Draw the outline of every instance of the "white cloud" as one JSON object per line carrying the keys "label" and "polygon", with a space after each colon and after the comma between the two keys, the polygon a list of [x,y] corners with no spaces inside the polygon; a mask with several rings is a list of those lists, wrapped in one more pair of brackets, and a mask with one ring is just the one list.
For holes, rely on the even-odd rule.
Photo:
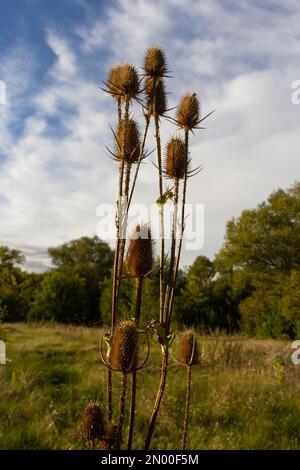
{"label": "white cloud", "polygon": [[[189,200],[206,204],[205,245],[202,253],[212,256],[220,247],[228,218],[239,214],[242,209],[253,207],[278,186],[288,187],[298,176],[298,163],[300,107],[291,104],[291,81],[300,78],[298,28],[300,16],[300,5],[294,0],[289,0],[283,5],[277,0],[262,3],[257,1],[226,2],[216,1],[176,1],[121,0],[109,6],[101,16],[89,6],[86,10],[89,19],[75,29],[82,47],[75,47],[66,30],[64,36],[48,28],[45,36],[48,46],[55,55],[53,65],[48,69],[45,82],[31,97],[35,111],[24,119],[24,130],[15,138],[10,124],[21,119],[20,109],[24,106],[24,95],[34,74],[31,55],[27,50],[28,59],[24,65],[24,51],[17,47],[11,51],[11,57],[5,57],[0,68],[0,78],[4,69],[8,89],[14,93],[13,105],[2,107],[0,125],[2,152],[9,156],[0,173],[1,241],[45,248],[86,234],[93,235],[97,226],[96,208],[100,202],[114,203],[113,189],[116,179],[116,167],[104,154],[104,146],[113,143],[108,124],[114,124],[113,103],[99,90],[99,86],[111,64],[122,59],[133,60],[140,66],[145,48],[152,44],[160,44],[165,48],[174,78],[168,80],[171,107],[175,105],[179,96],[187,89],[195,89],[200,94],[204,114],[216,108],[216,113],[207,120],[207,129],[191,138],[191,153],[196,165],[204,163],[204,171],[190,181]],[[150,203],[157,198],[155,167],[151,164],[144,164],[136,191],[136,201]],[[175,128],[166,121],[162,126],[163,142]],[[183,255],[183,264],[191,262],[198,252],[188,252]],[[54,133],[51,126],[53,119],[56,123]],[[141,117],[140,111],[135,107],[135,114]],[[151,139],[147,146],[152,149]]]}

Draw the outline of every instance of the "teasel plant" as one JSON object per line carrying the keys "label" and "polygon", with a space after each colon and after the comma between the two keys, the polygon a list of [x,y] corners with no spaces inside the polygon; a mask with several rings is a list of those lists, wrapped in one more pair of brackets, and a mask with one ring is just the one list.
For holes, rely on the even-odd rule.
{"label": "teasel plant", "polygon": [[186,367],[186,389],[185,408],[183,428],[182,438],[181,445],[183,451],[186,447],[186,441],[189,418],[190,397],[191,393],[191,381],[192,367],[199,364],[201,360],[202,354],[200,350],[198,345],[196,332],[193,328],[184,328],[180,335],[179,350],[179,356],[176,360],[172,355],[171,357],[177,362]]}
{"label": "teasel plant", "polygon": [[[153,244],[150,227],[146,224],[142,225],[143,226],[137,225],[133,234],[130,240],[127,257],[127,270],[130,277],[136,280],[136,294],[135,317],[135,321],[137,326],[139,325],[141,310],[143,280],[151,274],[153,267]],[[133,369],[132,374],[131,402],[129,427],[127,448],[131,451],[133,437],[135,416],[136,402],[137,376],[137,371]]]}
{"label": "teasel plant", "polygon": [[[119,162],[118,196],[117,200],[116,217],[116,243],[113,272],[112,303],[111,334],[113,332],[117,316],[119,292],[122,275],[126,238],[127,223],[128,213],[141,161],[145,158],[145,143],[149,124],[146,123],[143,139],[141,140],[139,128],[135,120],[130,117],[130,110],[133,100],[140,101],[139,96],[141,92],[140,86],[141,82],[138,73],[133,65],[126,63],[114,66],[109,72],[104,91],[114,98],[117,104],[118,125],[116,131],[112,130],[115,142],[115,147],[114,151],[107,149],[112,158]],[[107,409],[108,419],[112,420],[112,374],[110,369],[107,370]],[[130,177],[133,164],[136,164],[136,170],[133,182],[130,189]]]}
{"label": "teasel plant", "polygon": [[[147,362],[150,348],[148,335],[145,331],[139,330],[144,279],[150,275],[153,265],[153,259],[151,233],[149,226],[145,224],[136,227],[134,235],[147,233],[148,237],[138,236],[130,236],[125,269],[125,255],[128,215],[141,164],[148,154],[145,148],[150,122],[154,124],[157,160],[159,196],[157,202],[159,209],[160,233],[159,256],[160,261],[159,280],[160,287],[159,320],[152,320],[147,327],[147,331],[154,329],[161,347],[162,359],[160,381],[151,416],[144,449],[149,450],[166,384],[170,346],[174,338],[174,334],[170,332],[171,319],[184,231],[187,179],[201,171],[200,167],[190,170],[189,146],[189,135],[201,127],[201,122],[206,118],[200,119],[200,105],[196,93],[189,93],[183,96],[177,108],[175,119],[168,116],[166,87],[165,79],[170,77],[164,52],[158,47],[150,47],[145,53],[142,79],[133,65],[126,63],[116,65],[110,70],[104,90],[116,101],[118,125],[112,130],[114,141],[114,150],[107,149],[110,155],[119,165],[118,192],[116,214],[116,245],[112,281],[112,314],[110,331],[102,335],[100,345],[100,359],[107,369],[107,416],[99,443],[101,449],[121,449],[122,442],[128,375],[132,375],[130,412],[127,448],[132,449],[136,405],[137,373]],[[119,320],[120,314],[118,306],[121,282],[126,275],[136,280],[136,296],[135,311],[130,320]],[[173,203],[173,213],[170,255],[168,266],[166,262],[164,214],[164,204],[170,199]],[[160,130],[162,117],[171,120],[179,129],[179,133],[169,139],[163,159]],[[118,417],[117,422],[113,422],[112,381],[113,371],[122,375]],[[146,334],[148,350],[144,364],[138,365],[138,340],[140,332]],[[141,105],[145,121],[142,132],[132,113],[133,101]],[[189,400],[185,412],[185,437],[187,431]],[[164,179],[172,180],[173,188],[164,188]],[[108,346],[105,359],[103,353],[103,338]],[[188,396],[190,396],[190,380]],[[183,130],[184,139],[180,134]]]}
{"label": "teasel plant", "polygon": [[[149,355],[150,346],[148,341],[148,348],[146,357],[142,364],[138,365],[138,345],[139,335],[145,332],[138,330],[135,318],[128,320],[119,320],[116,324],[112,335],[109,334],[104,338],[104,333],[101,338],[100,349],[100,358],[103,365],[108,369],[122,374],[120,398],[119,401],[119,416],[116,429],[118,433],[116,447],[117,450],[121,449],[126,399],[127,382],[128,374],[129,374],[142,368],[146,365]],[[108,348],[105,360],[103,352],[103,337],[105,340]]]}
{"label": "teasel plant", "polygon": [[160,241],[160,270],[159,274],[160,278],[160,321],[162,324],[163,318],[164,292],[165,247],[164,218],[164,208],[163,199],[164,195],[163,182],[163,176],[162,155],[160,129],[160,121],[161,117],[165,116],[167,112],[167,98],[165,80],[169,75],[167,63],[164,51],[160,48],[154,46],[147,49],[144,59],[145,93],[146,93],[146,110],[148,118],[153,118],[155,130],[155,134],[157,157],[157,164],[159,179],[159,197],[157,201],[159,209]]}
{"label": "teasel plant", "polygon": [[[184,139],[177,137],[172,137],[168,143],[165,160],[165,175],[169,178],[173,178],[174,182],[173,209],[173,216],[170,261],[168,280],[165,292],[164,301],[163,321],[162,325],[164,330],[163,336],[165,341],[161,343],[162,359],[160,382],[153,408],[145,443],[145,450],[149,450],[166,384],[168,365],[169,347],[174,335],[170,334],[170,326],[177,278],[178,274],[185,224],[185,211],[187,187],[188,178],[197,174],[202,168],[201,166],[189,171],[190,158],[189,157],[189,133],[194,133],[196,129],[200,129],[200,125],[211,113],[201,119],[200,114],[200,105],[198,97],[196,93],[187,93],[181,99],[177,107],[175,119],[171,119],[179,129],[184,131]],[[179,226],[178,247],[176,242],[177,238],[178,211],[177,207],[179,198],[179,181],[182,181],[181,200],[181,210]]]}

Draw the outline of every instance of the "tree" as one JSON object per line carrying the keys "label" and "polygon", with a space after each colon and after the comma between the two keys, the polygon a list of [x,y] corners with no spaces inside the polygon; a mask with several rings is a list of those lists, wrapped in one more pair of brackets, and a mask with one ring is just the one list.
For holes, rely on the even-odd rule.
{"label": "tree", "polygon": [[85,323],[89,315],[87,303],[87,297],[84,280],[77,275],[74,274],[71,276],[66,273],[57,271],[58,272],[51,272],[46,274],[32,304],[31,311],[29,317],[32,320],[51,320],[64,323],[80,324]]}
{"label": "tree", "polygon": [[49,248],[49,253],[55,266],[55,270],[71,278],[79,279],[83,283],[84,289],[82,293],[86,307],[85,312],[85,317],[81,319],[87,324],[99,323],[101,320],[101,315],[99,315],[99,305],[104,278],[110,277],[113,261],[113,253],[107,244],[95,236],[94,238],[84,237],[64,244],[55,248]]}
{"label": "tree", "polygon": [[258,335],[278,337],[284,335],[295,336],[297,328],[298,316],[295,312],[298,304],[298,297],[291,285],[297,285],[298,274],[300,270],[300,183],[298,182],[286,191],[280,189],[271,194],[267,201],[259,205],[256,209],[243,211],[240,217],[231,220],[228,224],[224,246],[216,257],[215,266],[221,274],[232,273],[233,278],[248,279],[248,295],[240,300],[241,325],[245,332]]}
{"label": "tree", "polygon": [[25,257],[19,250],[11,249],[6,246],[0,246],[0,321],[21,321],[25,319],[29,308],[29,305],[25,303],[22,297],[22,285],[28,275],[20,269],[19,265],[25,261]]}

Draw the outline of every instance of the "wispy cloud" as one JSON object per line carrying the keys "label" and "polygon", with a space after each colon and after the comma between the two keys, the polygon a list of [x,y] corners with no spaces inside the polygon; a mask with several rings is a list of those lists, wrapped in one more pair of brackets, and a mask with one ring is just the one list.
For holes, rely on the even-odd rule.
{"label": "wispy cloud", "polygon": [[[141,64],[144,51],[151,43],[165,47],[174,78],[169,80],[170,106],[174,106],[179,95],[191,88],[199,92],[204,113],[216,108],[216,113],[207,121],[208,128],[192,139],[191,154],[197,164],[204,163],[205,171],[190,183],[189,201],[205,203],[205,243],[202,253],[212,256],[222,242],[226,221],[246,207],[253,207],[273,189],[292,184],[299,170],[298,163],[300,107],[291,104],[291,82],[300,77],[299,55],[300,51],[299,31],[300,7],[296,0],[278,1],[186,1],[121,0],[107,4],[101,14],[88,2],[81,2],[86,13],[81,23],[72,24],[72,29],[47,27],[43,38],[51,56],[42,80],[35,89],[35,64],[39,59],[25,43],[12,45],[0,64],[0,78],[6,80],[9,98],[8,106],[0,108],[0,153],[5,157],[0,172],[0,193],[1,241],[9,243],[45,247],[87,234],[93,235],[97,224],[96,209],[100,202],[114,202],[113,190],[116,172],[114,165],[104,154],[104,147],[112,142],[107,122],[114,123],[113,103],[98,89],[112,63],[125,59]],[[154,200],[155,168],[149,164],[143,165],[140,182],[137,188],[137,201],[149,203]],[[170,123],[165,123],[161,132],[164,139],[175,130]],[[185,253],[184,263],[189,263],[199,252]],[[136,107],[137,118],[143,117]]]}

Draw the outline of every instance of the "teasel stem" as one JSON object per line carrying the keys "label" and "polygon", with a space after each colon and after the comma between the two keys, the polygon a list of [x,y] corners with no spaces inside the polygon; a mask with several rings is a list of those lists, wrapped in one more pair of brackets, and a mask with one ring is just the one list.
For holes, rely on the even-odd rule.
{"label": "teasel stem", "polygon": [[118,450],[120,449],[122,442],[122,431],[124,419],[125,407],[126,394],[127,380],[127,372],[126,372],[122,374],[121,391],[120,400],[119,421],[119,437]]}
{"label": "teasel stem", "polygon": [[190,403],[191,383],[191,376],[192,366],[191,364],[186,367],[187,368],[186,383],[186,394],[185,411],[184,422],[182,440],[182,450],[185,450],[186,446],[186,441],[187,431],[189,419],[189,407]]}
{"label": "teasel stem", "polygon": [[145,118],[146,122],[144,132],[142,144],[140,154],[139,160],[138,160],[131,188],[130,195],[128,201],[128,210],[130,207],[136,183],[137,178],[139,171],[140,166],[143,156],[145,148],[146,140],[150,122],[150,118],[146,115]]}
{"label": "teasel stem", "polygon": [[[124,128],[122,146],[122,157],[120,161],[118,191],[118,197],[116,217],[116,244],[114,261],[112,295],[112,307],[111,330],[111,335],[113,332],[116,320],[119,285],[119,279],[120,275],[119,271],[120,261],[120,215],[122,212],[121,208],[123,195],[124,166],[126,142],[126,133],[129,117],[129,109],[130,101],[128,98],[125,103],[125,111]],[[108,420],[112,421],[112,373],[110,369],[107,369],[107,412]],[[119,123],[120,125],[121,111],[121,101],[119,98],[118,103],[118,113]]]}
{"label": "teasel stem", "polygon": [[175,267],[173,280],[172,287],[170,291],[170,299],[168,309],[167,331],[169,330],[172,312],[173,305],[174,301],[175,289],[179,267],[182,245],[183,238],[185,226],[184,227],[185,221],[185,214],[186,194],[187,190],[188,168],[188,156],[189,152],[188,148],[189,144],[189,130],[185,127],[185,141],[186,157],[185,174],[183,182],[182,199],[181,219],[180,226],[180,237],[179,241]]}
{"label": "teasel stem", "polygon": [[[165,244],[164,235],[164,203],[159,204],[160,244],[160,318],[160,323],[163,324],[164,293],[164,249]],[[160,133],[159,116],[156,111],[155,106],[156,101],[154,97],[154,114],[155,130],[155,134],[157,151],[157,155],[159,178],[159,195],[161,202],[163,195],[163,180],[162,165],[161,144]]]}
{"label": "teasel stem", "polygon": [[123,209],[122,209],[121,232],[120,242],[119,247],[119,263],[118,267],[117,286],[117,301],[118,299],[122,273],[126,241],[127,220],[128,218],[128,198],[130,178],[131,166],[131,162],[126,162],[126,167],[124,187],[124,193],[125,211],[123,215]]}
{"label": "teasel stem", "polygon": [[[179,262],[181,251],[184,228],[185,209],[188,165],[188,144],[189,140],[188,129],[185,129],[185,148],[186,152],[185,161],[185,173],[183,183],[182,205],[181,216],[181,230],[176,262],[175,267],[173,270],[173,278],[170,286],[167,286],[167,289],[165,303],[166,311],[165,309],[166,321],[165,330],[168,335],[169,330],[174,297],[175,288],[179,266]],[[150,446],[161,402],[164,392],[166,383],[168,364],[168,351],[167,347],[162,347],[162,355],[161,378],[159,387],[151,418],[145,445],[145,450],[149,450]],[[175,209],[174,212],[173,225],[175,218]],[[177,223],[177,211],[176,213],[176,225]],[[174,196],[174,205],[175,203],[175,194]],[[177,205],[178,203],[178,194],[177,196]],[[168,295],[170,296],[168,301]]]}
{"label": "teasel stem", "polygon": [[120,125],[122,118],[122,103],[121,98],[118,98],[117,102],[118,118],[118,124]]}
{"label": "teasel stem", "polygon": [[168,316],[169,308],[170,297],[173,287],[174,280],[175,262],[176,244],[177,224],[178,210],[179,188],[179,179],[174,177],[174,205],[172,227],[172,234],[171,251],[169,271],[168,288],[165,298],[164,311],[164,322],[165,326],[166,334],[168,334],[169,326]]}
{"label": "teasel stem", "polygon": [[146,438],[144,450],[149,450],[152,438],[156,423],[157,418],[166,384],[168,364],[168,350],[166,346],[162,346],[162,360],[161,375],[159,387],[158,391],[154,405]]}
{"label": "teasel stem", "polygon": [[[127,449],[130,450],[132,449],[132,444],[134,428],[135,415],[136,401],[137,377],[137,371],[133,368],[132,375],[131,401],[130,418],[129,425],[128,440]],[[142,292],[143,278],[141,277],[136,280],[136,301],[135,320],[138,327],[139,322],[141,308]]]}

